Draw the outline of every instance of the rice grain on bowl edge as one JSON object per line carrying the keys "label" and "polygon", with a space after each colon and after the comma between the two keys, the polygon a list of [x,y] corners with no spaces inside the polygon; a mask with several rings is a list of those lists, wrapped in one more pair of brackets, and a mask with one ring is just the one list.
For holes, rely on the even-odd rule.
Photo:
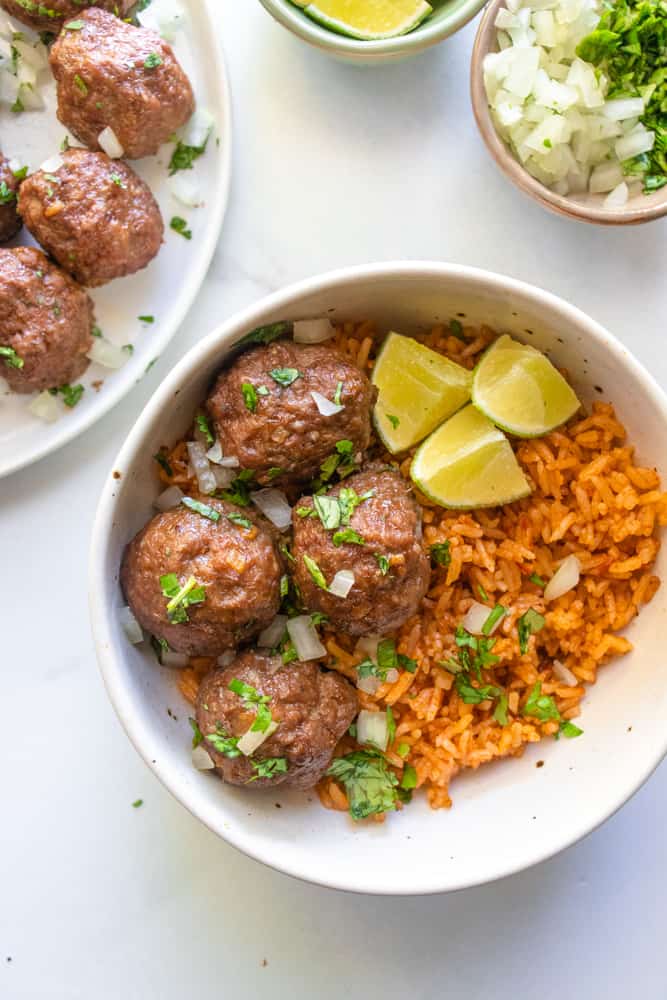
{"label": "rice grain on bowl edge", "polygon": [[[358,690],[360,707],[373,711],[392,710],[397,730],[385,756],[400,778],[407,764],[416,770],[416,788],[424,787],[432,808],[451,807],[449,783],[460,770],[522,753],[527,744],[558,735],[562,724],[579,716],[586,685],[596,682],[598,666],[631,650],[631,642],[619,634],[656,592],[661,582],[651,571],[660,544],[655,531],[667,522],[667,495],[661,492],[657,471],[634,464],[633,449],[610,404],[598,402],[589,415],[580,416],[543,438],[513,442],[518,461],[534,487],[530,497],[502,507],[468,512],[447,510],[418,495],[423,511],[425,548],[447,543],[445,563],[434,566],[430,587],[419,612],[395,635],[397,651],[417,661],[417,672],[401,671],[395,683],[386,683],[373,695]],[[493,699],[469,705],[457,693],[454,675],[439,664],[458,653],[454,634],[473,602],[508,608],[494,635],[498,663],[482,672],[483,682],[507,691],[507,725],[495,720]],[[497,334],[489,328],[457,330],[439,326],[416,339],[470,369]],[[335,346],[365,371],[370,371],[381,339],[371,323],[345,323],[337,328]],[[349,636],[329,632],[324,635],[329,658],[325,664],[356,682],[359,657]],[[564,558],[574,553],[582,566],[578,586],[554,601],[544,602],[544,587]],[[189,478],[185,442],[180,442],[166,455],[170,471],[159,467],[162,482],[197,488]],[[216,664],[207,657],[196,657],[179,675],[179,690],[193,704],[200,681]],[[560,717],[541,721],[522,712],[538,681],[541,695],[552,698]],[[323,806],[346,811],[349,803],[343,787],[327,776],[317,786]],[[531,608],[546,619],[543,629],[528,638],[526,652],[520,653],[517,621]],[[396,462],[375,439],[369,456]],[[344,737],[336,753],[345,754],[358,747],[351,736]],[[401,473],[409,480],[411,453],[400,461]]]}

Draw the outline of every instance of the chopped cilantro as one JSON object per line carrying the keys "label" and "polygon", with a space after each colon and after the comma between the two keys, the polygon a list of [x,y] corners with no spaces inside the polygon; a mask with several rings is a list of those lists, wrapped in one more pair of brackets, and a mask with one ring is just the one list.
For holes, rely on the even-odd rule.
{"label": "chopped cilantro", "polygon": [[150,315],[140,315],[138,318],[140,322],[147,324],[153,324],[155,320],[154,316]]}
{"label": "chopped cilantro", "polygon": [[450,565],[451,561],[450,546],[450,542],[447,540],[443,541],[445,542],[432,544],[429,549],[431,561],[433,565],[446,567]]}
{"label": "chopped cilantro", "polygon": [[169,477],[173,477],[173,470],[164,452],[157,452],[153,457],[155,461],[156,461]]}
{"label": "chopped cilantro", "polygon": [[226,515],[229,521],[237,526],[248,530],[252,528],[252,522],[244,516],[236,512],[231,512]]}
{"label": "chopped cilantro", "polygon": [[110,178],[115,185],[125,190],[127,186],[123,180],[121,175],[115,171],[110,174]]}
{"label": "chopped cilantro", "polygon": [[490,634],[496,624],[507,612],[507,608],[499,604],[496,604],[482,625],[482,632],[486,637]]}
{"label": "chopped cilantro", "polygon": [[278,384],[284,387],[288,387],[295,382],[298,378],[302,377],[302,373],[294,368],[275,368],[269,373],[272,379]]}
{"label": "chopped cilantro", "polygon": [[523,656],[528,650],[528,641],[530,636],[540,631],[545,626],[545,620],[544,616],[531,607],[517,620],[517,628],[520,652]]}
{"label": "chopped cilantro", "polygon": [[144,67],[147,69],[154,69],[158,67],[163,64],[163,59],[159,54],[155,52],[151,52],[147,57],[144,62]]}
{"label": "chopped cilantro", "polygon": [[387,706],[386,711],[387,733],[387,747],[391,746],[395,738],[396,732],[396,723],[391,706]]}
{"label": "chopped cilantro", "polygon": [[353,544],[362,546],[366,544],[364,540],[357,532],[350,528],[346,528],[335,532],[332,539],[334,545],[338,546],[342,544]]}
{"label": "chopped cilantro", "polygon": [[408,764],[404,768],[402,778],[400,783],[402,788],[408,790],[416,788],[417,782],[417,774],[414,766]]}
{"label": "chopped cilantro", "polygon": [[214,437],[207,417],[203,414],[198,414],[195,419],[196,425],[200,432],[204,435],[206,443],[211,447],[214,443]]}
{"label": "chopped cilantro", "polygon": [[338,499],[325,495],[318,495],[313,498],[314,509],[325,529],[330,530],[336,529],[340,525],[341,519],[341,509]]}
{"label": "chopped cilantro", "polygon": [[192,169],[194,161],[204,154],[209,137],[207,137],[203,144],[199,146],[190,146],[185,144],[179,140],[176,141],[176,146],[169,162],[169,175],[171,176],[182,170]]}
{"label": "chopped cilantro", "polygon": [[531,690],[523,710],[523,716],[532,716],[543,722],[561,719],[560,713],[553,698],[550,696],[541,694],[541,683],[539,680]]}
{"label": "chopped cilantro", "polygon": [[181,504],[190,510],[197,513],[206,518],[214,522],[218,522],[221,516],[219,512],[209,505],[201,502],[189,497],[185,496],[180,500]]}
{"label": "chopped cilantro", "polygon": [[282,474],[284,470],[280,467],[272,467],[268,469],[267,475],[269,479],[272,480],[278,477]]}
{"label": "chopped cilantro", "polygon": [[373,750],[359,750],[334,760],[326,772],[344,785],[348,797],[350,814],[354,820],[360,820],[372,815],[394,810],[396,808],[398,779],[390,769],[383,755]]}
{"label": "chopped cilantro", "polygon": [[378,564],[378,567],[381,575],[384,576],[389,572],[390,566],[390,562],[387,556],[380,553],[374,553],[374,556]]}
{"label": "chopped cilantro", "polygon": [[77,31],[81,30],[84,26],[83,20],[77,19],[68,22],[64,24],[64,29],[70,31]]}
{"label": "chopped cilantro", "polygon": [[137,799],[132,803],[132,807],[136,809],[137,808],[141,807],[143,804],[143,799]]}
{"label": "chopped cilantro", "polygon": [[192,231],[187,228],[188,224],[184,218],[175,215],[170,221],[170,228],[181,235],[188,240],[192,240]]}
{"label": "chopped cilantro", "polygon": [[341,405],[342,394],[343,388],[343,381],[338,381],[336,389],[333,397],[333,401],[335,405]]}
{"label": "chopped cilantro", "polygon": [[72,408],[77,405],[84,393],[84,386],[80,384],[72,386],[67,383],[57,388],[49,390],[52,395],[61,395],[64,403],[67,407]]}
{"label": "chopped cilantro", "polygon": [[273,732],[276,727],[269,707],[270,697],[261,694],[253,687],[235,677],[229,682],[228,689],[240,697],[245,710],[255,710],[256,715],[250,731],[257,732],[267,732],[270,728]]}
{"label": "chopped cilantro", "polygon": [[244,382],[241,387],[242,394],[245,406],[249,411],[254,413],[257,408],[257,393],[255,387],[250,383]]}
{"label": "chopped cilantro", "polygon": [[395,415],[387,413],[386,416],[389,421],[394,429],[398,427],[400,423],[400,419]]}
{"label": "chopped cilantro", "polygon": [[288,761],[284,758],[267,758],[257,761],[251,761],[252,766],[255,773],[248,781],[251,782],[263,778],[271,778],[279,774],[288,772]]}
{"label": "chopped cilantro", "polygon": [[205,587],[198,584],[194,576],[190,576],[184,585],[180,586],[177,575],[173,573],[160,576],[160,584],[163,595],[169,599],[166,607],[168,620],[175,625],[189,621],[187,610],[189,606],[205,602]]}
{"label": "chopped cilantro", "polygon": [[311,577],[315,583],[320,589],[327,590],[327,585],[325,577],[316,561],[308,555],[304,553],[303,557],[303,561]]}
{"label": "chopped cilantro", "polygon": [[484,587],[480,584],[478,584],[478,592],[482,600],[485,602],[489,601],[488,595]]}
{"label": "chopped cilantro", "polygon": [[529,577],[529,581],[538,586],[544,588],[546,585],[546,581],[540,576],[536,573],[532,573]]}
{"label": "chopped cilantro", "polygon": [[238,737],[229,736],[219,723],[215,730],[206,734],[206,739],[214,749],[229,759],[233,759],[242,755],[237,746],[238,742]]}
{"label": "chopped cilantro", "polygon": [[202,743],[203,739],[203,734],[202,734],[196,719],[191,716],[188,721],[193,731],[192,744],[192,748],[194,749]]}
{"label": "chopped cilantro", "polygon": [[254,329],[244,336],[237,342],[236,347],[242,347],[254,344],[268,344],[291,331],[292,324],[284,321],[274,323],[258,327]]}
{"label": "chopped cilantro", "polygon": [[6,205],[11,203],[16,200],[16,194],[14,190],[10,188],[4,180],[0,182],[0,205]]}
{"label": "chopped cilantro", "polygon": [[449,325],[450,333],[455,337],[460,340],[465,340],[465,338],[462,325],[458,319],[451,319]]}
{"label": "chopped cilantro", "polygon": [[558,732],[556,735],[557,739],[561,734],[567,738],[575,738],[583,734],[583,730],[570,721],[568,720],[563,720],[560,725]]}
{"label": "chopped cilantro", "polygon": [[399,668],[411,673],[415,673],[418,665],[416,660],[413,659],[402,653],[398,653],[397,658]]}
{"label": "chopped cilantro", "polygon": [[29,166],[25,165],[12,171],[14,178],[18,180],[23,180],[27,175]]}
{"label": "chopped cilantro", "polygon": [[236,505],[245,507],[250,505],[250,495],[249,484],[254,478],[254,474],[253,470],[242,470],[231,483],[229,490],[221,492],[221,497]]}
{"label": "chopped cilantro", "polygon": [[85,82],[79,74],[75,74],[73,80],[74,84],[83,96],[87,96],[88,92],[88,88]]}
{"label": "chopped cilantro", "polygon": [[405,742],[400,742],[397,748],[397,753],[400,757],[405,758],[409,754],[410,750],[410,745]]}
{"label": "chopped cilantro", "polygon": [[24,366],[24,361],[12,347],[6,346],[0,346],[0,358],[2,358],[7,366],[18,369],[22,369]]}

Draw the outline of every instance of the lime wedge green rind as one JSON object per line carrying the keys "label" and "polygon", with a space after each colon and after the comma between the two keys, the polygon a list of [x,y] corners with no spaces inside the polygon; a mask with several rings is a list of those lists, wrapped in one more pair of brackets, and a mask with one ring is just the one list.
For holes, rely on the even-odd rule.
{"label": "lime wedge green rind", "polygon": [[569,420],[579,408],[580,402],[571,387],[545,355],[531,347],[504,335],[494,342],[482,357],[473,373],[472,400],[476,408],[503,430],[516,436],[528,438],[542,436]]}
{"label": "lime wedge green rind", "polygon": [[365,41],[381,40],[399,36],[410,32],[432,13],[432,6],[424,0],[320,0],[302,7],[305,13],[312,19],[329,30],[346,36]]}
{"label": "lime wedge green rind", "polygon": [[423,494],[442,506],[459,509],[470,509],[507,504],[529,495],[531,488],[518,463],[510,444],[505,435],[471,404],[459,411],[430,435],[417,451],[411,467],[411,478]]}
{"label": "lime wedge green rind", "polygon": [[472,378],[471,372],[411,338],[392,332],[386,338],[375,362],[372,379],[378,390],[378,398],[374,410],[374,425],[386,448],[393,453],[405,451],[423,439],[436,427],[469,401]]}

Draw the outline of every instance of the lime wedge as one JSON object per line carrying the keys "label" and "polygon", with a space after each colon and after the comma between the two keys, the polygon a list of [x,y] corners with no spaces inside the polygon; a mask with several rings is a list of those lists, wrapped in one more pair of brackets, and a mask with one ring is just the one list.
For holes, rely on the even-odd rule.
{"label": "lime wedge", "polygon": [[447,507],[469,509],[505,504],[529,495],[531,489],[504,434],[472,405],[468,405],[439,427],[418,449],[411,467],[411,477],[421,492],[437,503]]}
{"label": "lime wedge", "polygon": [[408,33],[420,24],[432,11],[431,5],[423,0],[318,0],[303,6],[299,1],[298,6],[302,6],[306,14],[329,30],[360,40],[374,40],[390,38]]}
{"label": "lime wedge", "polygon": [[374,411],[375,426],[386,447],[393,453],[404,451],[423,439],[436,427],[469,401],[472,373],[413,339],[392,332],[386,338],[373,368],[372,380],[380,392]]}
{"label": "lime wedge", "polygon": [[474,372],[472,395],[473,404],[492,421],[504,430],[517,436],[530,438],[543,435],[567,421],[581,406],[573,390],[545,355],[530,346],[519,343],[507,335],[503,335],[493,343],[483,356]]}

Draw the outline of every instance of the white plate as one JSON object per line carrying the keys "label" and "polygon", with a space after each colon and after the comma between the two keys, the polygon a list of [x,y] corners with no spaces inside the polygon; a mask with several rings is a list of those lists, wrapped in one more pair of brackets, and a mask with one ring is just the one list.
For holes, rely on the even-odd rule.
{"label": "white plate", "polygon": [[[176,332],[202,285],[218,240],[228,196],[231,166],[231,103],[223,57],[209,4],[196,0],[180,0],[189,14],[185,26],[179,30],[172,47],[192,82],[198,106],[209,110],[216,122],[205,154],[196,161],[193,170],[180,174],[197,181],[204,205],[193,209],[182,205],[171,196],[167,167],[174,145],[165,145],[156,156],[129,163],[146,180],[159,202],[165,221],[165,241],[157,258],[143,271],[90,292],[95,304],[96,321],[107,339],[117,344],[133,344],[135,352],[123,368],[115,372],[92,363],[79,381],[87,388],[80,402],[51,425],[32,416],[27,408],[33,397],[11,393],[0,395],[0,478],[43,457],[83,432],[116,404],[139,381]],[[0,133],[3,152],[34,169],[58,151],[66,132],[55,116],[55,87],[52,83],[43,89],[47,110],[13,115],[3,107],[0,111]],[[186,218],[194,236],[190,241],[169,229],[169,220],[176,215]],[[24,230],[12,245],[34,243]],[[151,325],[139,322],[139,315],[153,315],[156,321]],[[92,383],[102,381],[96,391]]]}

